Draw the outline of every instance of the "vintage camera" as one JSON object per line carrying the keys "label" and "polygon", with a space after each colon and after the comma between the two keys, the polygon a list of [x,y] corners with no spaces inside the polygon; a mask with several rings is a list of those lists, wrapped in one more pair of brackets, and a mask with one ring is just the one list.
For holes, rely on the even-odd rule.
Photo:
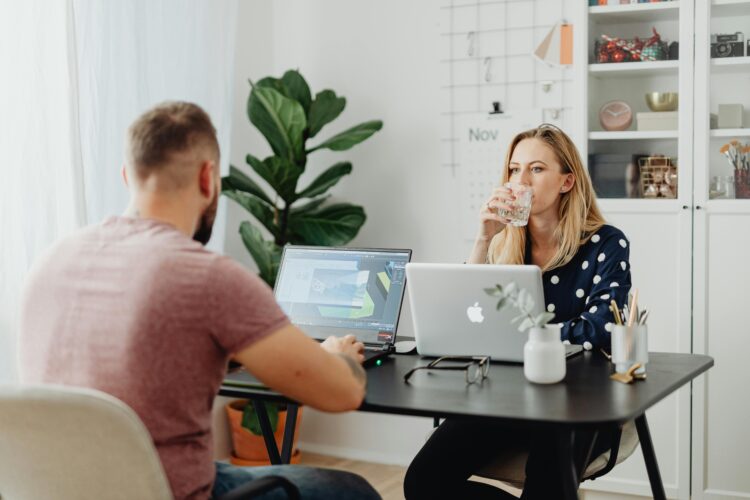
{"label": "vintage camera", "polygon": [[733,34],[712,34],[710,48],[711,58],[736,57],[740,57],[744,56],[744,35],[740,31]]}

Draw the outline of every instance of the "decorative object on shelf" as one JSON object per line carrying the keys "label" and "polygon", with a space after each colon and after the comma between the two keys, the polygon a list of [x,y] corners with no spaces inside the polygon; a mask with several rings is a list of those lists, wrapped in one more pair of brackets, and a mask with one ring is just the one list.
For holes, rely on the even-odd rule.
{"label": "decorative object on shelf", "polygon": [[678,92],[649,92],[645,94],[646,102],[650,110],[654,112],[663,112],[676,111],[678,108]]}
{"label": "decorative object on shelf", "polygon": [[742,57],[745,55],[744,48],[744,35],[740,31],[733,34],[711,34],[710,50],[711,58]]}
{"label": "decorative object on shelf", "polygon": [[499,101],[493,101],[492,104],[492,109],[489,114],[500,114],[504,113],[503,109],[502,108],[502,103]]}
{"label": "decorative object on shelf", "polygon": [[631,39],[626,39],[615,37],[611,37],[605,34],[601,35],[602,40],[595,41],[594,54],[597,63],[610,63],[644,61],[653,61],[666,60],[669,49],[667,42],[662,41],[660,34],[652,27],[653,35],[647,39],[642,39],[638,37]]}
{"label": "decorative object on shelf", "polygon": [[604,153],[588,154],[588,169],[594,189],[598,198],[640,198],[640,180],[638,168],[638,161],[643,155]]}
{"label": "decorative object on shelf", "polygon": [[735,139],[724,145],[720,148],[720,152],[727,157],[734,171],[734,179],[735,197],[742,199],[750,198],[750,144],[743,145],[739,141]]}
{"label": "decorative object on shelf", "polygon": [[658,155],[639,158],[640,176],[642,193],[644,198],[677,198],[677,180],[678,182],[676,162],[672,158],[665,156]]}
{"label": "decorative object on shelf", "polygon": [[599,118],[601,126],[608,131],[622,131],[627,129],[631,126],[633,117],[632,109],[625,101],[619,100],[615,100],[604,103],[599,111]]}
{"label": "decorative object on shelf", "polygon": [[636,113],[636,130],[641,131],[655,131],[678,130],[678,112],[674,111],[670,112],[662,111],[664,112],[640,112]]}
{"label": "decorative object on shelf", "polygon": [[678,60],[679,58],[679,43],[678,41],[674,41],[668,44],[668,60]]}
{"label": "decorative object on shelf", "polygon": [[560,382],[566,375],[565,354],[565,348],[560,339],[560,327],[546,324],[554,318],[554,313],[544,311],[534,316],[533,312],[535,304],[533,299],[527,290],[518,288],[514,281],[504,286],[498,284],[493,288],[485,288],[485,293],[499,299],[497,305],[498,310],[509,304],[514,306],[521,312],[512,322],[520,321],[519,331],[529,330],[529,339],[524,346],[524,376],[531,382],[542,384],[550,384]]}
{"label": "decorative object on shelf", "polygon": [[744,108],[742,104],[718,104],[718,128],[743,128],[743,118]]}

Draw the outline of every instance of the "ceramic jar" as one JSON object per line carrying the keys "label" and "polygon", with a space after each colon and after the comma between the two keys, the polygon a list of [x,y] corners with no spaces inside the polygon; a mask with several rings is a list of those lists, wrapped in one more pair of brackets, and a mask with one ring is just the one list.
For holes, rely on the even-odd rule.
{"label": "ceramic jar", "polygon": [[560,338],[560,328],[549,325],[545,327],[532,327],[529,331],[529,338],[524,347],[524,374],[528,381],[540,384],[550,384],[559,382],[564,378],[566,373],[565,348]]}

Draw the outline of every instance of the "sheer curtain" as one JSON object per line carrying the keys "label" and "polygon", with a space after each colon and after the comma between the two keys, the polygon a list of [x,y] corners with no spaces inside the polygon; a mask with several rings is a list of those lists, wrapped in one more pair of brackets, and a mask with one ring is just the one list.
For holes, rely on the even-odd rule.
{"label": "sheer curtain", "polygon": [[[135,117],[149,107],[164,100],[188,100],[198,103],[212,116],[224,155],[222,168],[226,173],[231,123],[233,61],[237,2],[229,1],[178,0],[111,2],[92,0],[4,0],[0,2],[0,149],[4,161],[0,196],[0,382],[14,379],[18,306],[24,278],[34,260],[56,240],[84,224],[97,223],[109,215],[121,213],[127,202],[127,193],[120,178],[125,128]],[[220,252],[224,233],[223,200],[211,245]]]}

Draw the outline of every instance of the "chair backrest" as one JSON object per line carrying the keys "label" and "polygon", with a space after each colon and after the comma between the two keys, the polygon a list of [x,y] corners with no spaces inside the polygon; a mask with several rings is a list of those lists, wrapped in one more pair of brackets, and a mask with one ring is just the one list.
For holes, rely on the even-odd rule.
{"label": "chair backrest", "polygon": [[[523,488],[525,480],[525,466],[528,456],[528,452],[524,450],[506,449],[499,452],[492,462],[484,466],[476,475],[506,483],[517,488]],[[621,463],[631,455],[637,449],[639,442],[634,421],[629,421],[623,425],[615,462],[612,466]],[[587,467],[583,476],[583,480],[594,479],[607,472],[606,468],[610,459],[610,451],[607,451],[594,459]]]}
{"label": "chair backrest", "polygon": [[149,433],[135,412],[118,399],[97,390],[51,385],[0,385],[0,496],[4,500],[28,500],[45,498],[62,500],[113,499],[135,499],[173,500],[172,494],[164,471]]}

